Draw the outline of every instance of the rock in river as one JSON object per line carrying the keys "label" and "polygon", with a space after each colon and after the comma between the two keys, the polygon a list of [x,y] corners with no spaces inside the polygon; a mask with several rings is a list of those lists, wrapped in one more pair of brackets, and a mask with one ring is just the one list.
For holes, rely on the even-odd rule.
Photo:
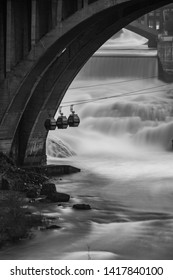
{"label": "rock in river", "polygon": [[46,229],[61,229],[61,227],[57,225],[49,225],[51,226],[47,226]]}
{"label": "rock in river", "polygon": [[53,202],[68,202],[70,198],[70,195],[63,193],[55,192],[54,193],[50,193],[48,196],[47,194],[47,198],[51,200]]}
{"label": "rock in river", "polygon": [[74,206],[73,204],[73,209],[82,210],[91,210],[91,206],[88,204],[75,204]]}

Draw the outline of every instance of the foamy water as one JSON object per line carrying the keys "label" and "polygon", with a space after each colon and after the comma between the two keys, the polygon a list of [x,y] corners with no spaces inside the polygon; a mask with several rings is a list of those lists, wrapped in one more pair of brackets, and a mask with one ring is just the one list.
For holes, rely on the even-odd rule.
{"label": "foamy water", "polygon": [[[116,50],[112,39],[108,44],[101,48],[81,72],[69,90],[64,102],[79,100],[91,100],[104,97],[108,98],[103,100],[74,107],[81,117],[81,124],[79,128],[61,132],[54,133],[74,149],[78,156],[73,158],[72,162],[83,169],[85,176],[79,175],[81,186],[80,192],[87,197],[85,187],[94,199],[94,207],[105,210],[107,204],[111,203],[111,210],[101,217],[93,221],[90,234],[85,241],[93,250],[104,251],[115,254],[112,258],[167,258],[172,258],[169,248],[171,244],[172,219],[173,209],[172,205],[173,189],[172,183],[173,179],[172,141],[173,137],[173,95],[172,86],[157,80],[158,68],[155,50],[148,50],[138,46],[135,50],[131,40],[131,50]],[[111,222],[108,217],[112,213],[119,215],[124,223]],[[72,258],[79,258],[79,253],[64,256]],[[86,180],[87,175],[92,177],[91,181]],[[69,114],[65,107],[65,112]],[[76,242],[79,247],[80,242]]]}
{"label": "foamy water", "polygon": [[[173,194],[173,153],[172,149],[173,129],[173,95],[172,84],[167,84],[157,80],[158,68],[156,54],[156,50],[147,50],[146,45],[140,45],[147,40],[132,36],[129,31],[124,31],[117,42],[114,37],[96,53],[87,63],[70,87],[62,103],[65,106],[81,101],[93,102],[73,106],[75,110],[79,115],[81,120],[80,127],[54,131],[48,134],[56,141],[60,139],[78,155],[67,159],[59,159],[48,156],[49,163],[59,164],[66,163],[80,167],[82,171],[76,174],[65,176],[61,180],[54,178],[58,191],[66,192],[71,195],[71,200],[67,204],[47,206],[45,213],[59,217],[58,223],[62,228],[58,231],[36,232],[36,236],[33,240],[23,241],[17,246],[2,251],[2,258],[13,259],[173,259],[173,208],[172,204]],[[71,207],[75,203],[89,203],[93,208],[89,211],[76,211]],[[63,107],[63,113],[69,115],[69,107]],[[126,46],[126,50],[122,51],[122,42]],[[103,100],[95,101],[99,98],[104,98]],[[128,48],[126,42],[130,42]],[[117,50],[121,45],[121,51]]]}

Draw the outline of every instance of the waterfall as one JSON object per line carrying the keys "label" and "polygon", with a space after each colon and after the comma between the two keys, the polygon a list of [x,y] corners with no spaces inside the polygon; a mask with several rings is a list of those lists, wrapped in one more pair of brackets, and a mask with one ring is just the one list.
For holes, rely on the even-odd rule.
{"label": "waterfall", "polygon": [[[157,51],[152,49],[148,49],[146,45],[133,46],[133,37],[130,32],[125,31],[119,34],[119,40],[115,38],[110,39],[107,43],[92,56],[79,73],[69,89],[65,97],[64,101],[71,101],[77,102],[78,100],[91,101],[90,103],[82,104],[76,106],[81,119],[81,125],[76,129],[69,128],[65,131],[57,131],[52,133],[61,139],[79,155],[85,153],[94,153],[94,149],[101,152],[104,150],[104,145],[111,153],[110,145],[114,146],[114,141],[118,141],[116,145],[124,145],[124,150],[130,143],[132,151],[135,147],[145,148],[152,146],[167,150],[172,149],[173,129],[173,92],[170,85],[165,84],[158,80],[158,66]],[[121,48],[120,41],[127,38],[132,46]],[[91,102],[98,98],[103,98],[103,101]],[[137,40],[141,42],[141,39],[135,37],[135,45]],[[141,43],[146,43],[143,39]],[[97,143],[100,143],[99,148]]]}
{"label": "waterfall", "polygon": [[89,79],[93,80],[94,79],[110,79],[122,77],[134,77],[138,78],[155,77],[158,75],[158,62],[156,57],[140,56],[129,55],[129,56],[120,54],[122,55],[106,56],[101,55],[93,56],[83,68],[78,76],[78,79],[85,79],[83,80]]}

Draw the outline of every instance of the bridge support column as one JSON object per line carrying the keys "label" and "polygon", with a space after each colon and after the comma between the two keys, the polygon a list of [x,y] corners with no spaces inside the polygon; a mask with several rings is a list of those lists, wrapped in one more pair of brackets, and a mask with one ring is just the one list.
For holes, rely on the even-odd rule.
{"label": "bridge support column", "polygon": [[52,28],[56,28],[55,27],[57,24],[57,0],[52,0]]}
{"label": "bridge support column", "polygon": [[157,41],[155,40],[149,39],[148,42],[148,47],[151,48],[157,48]]}
{"label": "bridge support column", "polygon": [[84,7],[85,9],[88,5],[88,0],[84,0]]}
{"label": "bridge support column", "polygon": [[4,30],[5,30],[6,16],[5,5],[5,1],[2,1],[0,4],[0,81],[4,79],[5,75],[5,46],[6,38]]}
{"label": "bridge support column", "polygon": [[12,41],[13,37],[12,30],[12,11],[11,0],[8,0],[7,3],[7,16],[6,37],[7,37],[6,40],[6,71],[9,72],[10,72],[11,68],[11,64],[12,48]]}
{"label": "bridge support column", "polygon": [[24,162],[21,163],[24,165],[28,165],[26,166],[33,165],[46,165],[47,161],[46,148],[46,138],[44,137],[40,138],[36,138],[29,142],[29,144],[27,148]]}
{"label": "bridge support column", "polygon": [[16,162],[16,164],[20,166],[23,165],[46,165],[47,161],[46,150],[46,146],[47,132],[44,127],[44,131],[38,131],[37,135],[36,135],[28,140],[27,146],[23,145],[23,141],[25,142],[28,137],[27,130],[21,123],[17,133],[17,135],[11,146],[11,150],[6,152],[6,154],[11,156]]}
{"label": "bridge support column", "polygon": [[144,15],[144,25],[148,26],[148,15],[146,15],[148,14]]}
{"label": "bridge support column", "polygon": [[57,21],[60,22],[62,21],[62,0],[59,0],[57,6]]}
{"label": "bridge support column", "polygon": [[164,37],[164,36],[160,38],[158,44],[158,48],[159,66],[159,78],[167,82],[173,82],[173,36],[169,36]]}
{"label": "bridge support column", "polygon": [[156,11],[153,11],[153,27],[156,31],[157,27],[156,15]]}
{"label": "bridge support column", "polygon": [[37,5],[36,0],[32,0],[32,11],[31,16],[32,14],[31,21],[31,42],[32,48],[36,43],[36,36],[37,38],[36,33],[36,27],[37,23],[36,25],[37,10]]}
{"label": "bridge support column", "polygon": [[78,0],[78,10],[82,9],[84,7],[84,3],[83,0]]}

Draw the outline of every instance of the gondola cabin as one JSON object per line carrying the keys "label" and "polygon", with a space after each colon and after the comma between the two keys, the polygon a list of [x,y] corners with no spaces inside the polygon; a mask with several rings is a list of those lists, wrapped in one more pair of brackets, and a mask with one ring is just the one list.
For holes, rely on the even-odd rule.
{"label": "gondola cabin", "polygon": [[45,127],[47,131],[51,130],[55,130],[56,128],[56,120],[52,117],[48,119],[47,118],[44,124]]}
{"label": "gondola cabin", "polygon": [[70,114],[70,116],[68,118],[68,123],[69,127],[78,127],[80,122],[80,119],[78,115],[74,113]]}
{"label": "gondola cabin", "polygon": [[56,124],[59,130],[60,129],[66,129],[68,126],[68,121],[66,116],[61,115],[61,116],[58,117]]}

